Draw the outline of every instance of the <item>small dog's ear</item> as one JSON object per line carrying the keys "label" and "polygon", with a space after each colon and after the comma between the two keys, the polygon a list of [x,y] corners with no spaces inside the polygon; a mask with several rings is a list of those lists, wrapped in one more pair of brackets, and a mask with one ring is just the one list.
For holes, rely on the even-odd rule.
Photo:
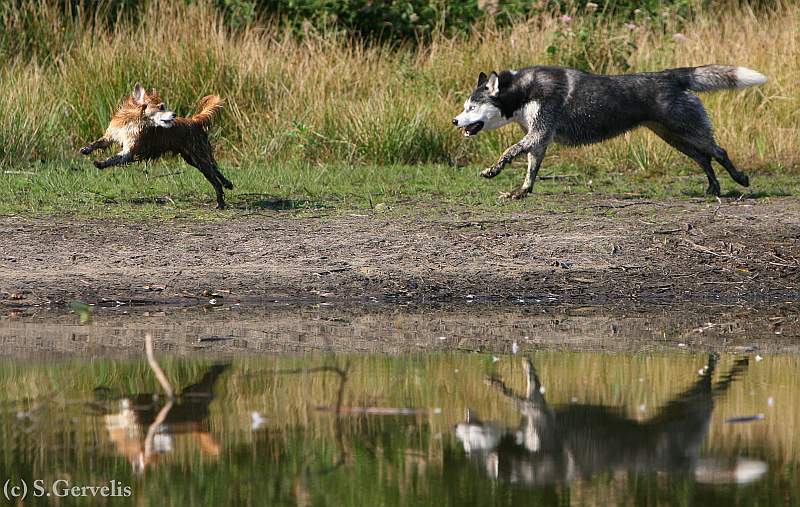
{"label": "small dog's ear", "polygon": [[496,97],[499,93],[499,78],[496,72],[492,71],[487,79],[486,86],[489,96]]}
{"label": "small dog's ear", "polygon": [[483,85],[487,80],[487,76],[484,72],[480,72],[476,86],[479,87]]}
{"label": "small dog's ear", "polygon": [[144,104],[145,93],[146,93],[143,87],[138,83],[136,83],[133,90],[132,95],[133,100],[138,104]]}

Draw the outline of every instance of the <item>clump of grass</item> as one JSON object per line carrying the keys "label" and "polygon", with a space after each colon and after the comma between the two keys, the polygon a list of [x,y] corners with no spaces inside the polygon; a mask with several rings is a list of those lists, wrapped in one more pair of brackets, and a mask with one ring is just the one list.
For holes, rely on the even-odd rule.
{"label": "clump of grass", "polygon": [[[11,29],[25,31],[15,36],[19,52],[0,55],[0,167],[27,165],[37,161],[73,163],[77,147],[102,133],[114,108],[136,81],[157,88],[180,114],[191,113],[200,97],[211,92],[223,95],[227,103],[213,134],[223,166],[296,162],[330,164],[487,164],[520,135],[513,127],[465,141],[450,124],[480,70],[514,68],[537,63],[567,64],[604,72],[642,71],[715,62],[749,66],[769,75],[770,82],[761,88],[703,96],[717,129],[719,141],[743,169],[796,170],[799,163],[800,71],[785,63],[800,57],[799,6],[787,5],[770,14],[755,14],[743,8],[699,15],[696,19],[651,18],[641,14],[628,23],[585,11],[567,21],[557,15],[545,15],[507,27],[481,26],[468,36],[434,34],[428,43],[411,45],[366,44],[342,33],[307,33],[302,39],[270,22],[254,23],[232,31],[211,3],[154,0],[143,5],[137,21],[120,18],[115,24],[101,23],[81,9],[61,13],[50,4],[18,0],[3,7],[4,36],[9,39]],[[675,164],[692,165],[650,134],[632,133],[622,139],[589,148],[551,150],[546,165],[562,159],[595,169],[669,173]],[[151,22],[156,19],[170,19],[169,23]]]}

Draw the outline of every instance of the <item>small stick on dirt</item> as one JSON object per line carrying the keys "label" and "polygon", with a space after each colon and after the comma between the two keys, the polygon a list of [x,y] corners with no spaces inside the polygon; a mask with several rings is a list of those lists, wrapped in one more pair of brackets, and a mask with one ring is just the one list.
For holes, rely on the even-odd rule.
{"label": "small stick on dirt", "polygon": [[174,399],[174,391],[168,379],[155,358],[153,347],[153,339],[151,334],[147,333],[145,337],[146,354],[149,365],[153,371],[162,388],[169,399]]}
{"label": "small stick on dirt", "polygon": [[561,180],[566,179],[577,178],[577,174],[567,174],[563,175],[543,175],[538,177],[539,180]]}
{"label": "small stick on dirt", "polygon": [[632,206],[641,205],[654,204],[654,201],[642,201],[638,202],[629,203],[613,204],[601,204],[597,205],[587,206],[587,208],[608,208],[615,209],[624,208]]}
{"label": "small stick on dirt", "polygon": [[692,249],[699,252],[704,253],[723,258],[731,258],[733,255],[726,255],[718,253],[706,247],[697,244],[689,240],[684,238],[683,241],[690,245]]}

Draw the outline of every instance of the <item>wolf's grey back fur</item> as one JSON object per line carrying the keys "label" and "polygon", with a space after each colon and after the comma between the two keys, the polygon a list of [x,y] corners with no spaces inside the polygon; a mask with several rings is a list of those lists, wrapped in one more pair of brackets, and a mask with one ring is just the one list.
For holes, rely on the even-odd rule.
{"label": "wolf's grey back fur", "polygon": [[755,85],[766,81],[766,77],[747,68],[715,65],[623,75],[597,75],[570,68],[550,66],[537,66],[491,75],[488,81],[493,84],[494,93],[479,81],[469,100],[471,104],[490,103],[501,111],[504,117],[521,125],[527,134],[520,142],[508,149],[497,163],[481,174],[486,177],[494,177],[513,158],[523,153],[529,153],[529,173],[524,184],[510,196],[521,197],[530,191],[547,145],[552,141],[567,145],[591,144],[612,138],[640,126],[648,127],[668,143],[697,162],[704,169],[709,181],[709,193],[719,195],[719,185],[711,167],[712,158],[722,164],[736,182],[746,186],[750,183],[747,176],[737,170],[722,149],[715,142],[710,121],[699,98],[690,91],[706,91]]}

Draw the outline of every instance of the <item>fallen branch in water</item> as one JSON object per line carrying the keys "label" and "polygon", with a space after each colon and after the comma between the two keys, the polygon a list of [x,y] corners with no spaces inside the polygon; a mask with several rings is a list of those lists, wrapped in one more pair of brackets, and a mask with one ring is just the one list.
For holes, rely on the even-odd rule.
{"label": "fallen branch in water", "polygon": [[429,413],[440,414],[441,408],[425,409],[406,408],[386,407],[337,407],[319,406],[314,408],[319,411],[342,413],[377,415],[424,415]]}

